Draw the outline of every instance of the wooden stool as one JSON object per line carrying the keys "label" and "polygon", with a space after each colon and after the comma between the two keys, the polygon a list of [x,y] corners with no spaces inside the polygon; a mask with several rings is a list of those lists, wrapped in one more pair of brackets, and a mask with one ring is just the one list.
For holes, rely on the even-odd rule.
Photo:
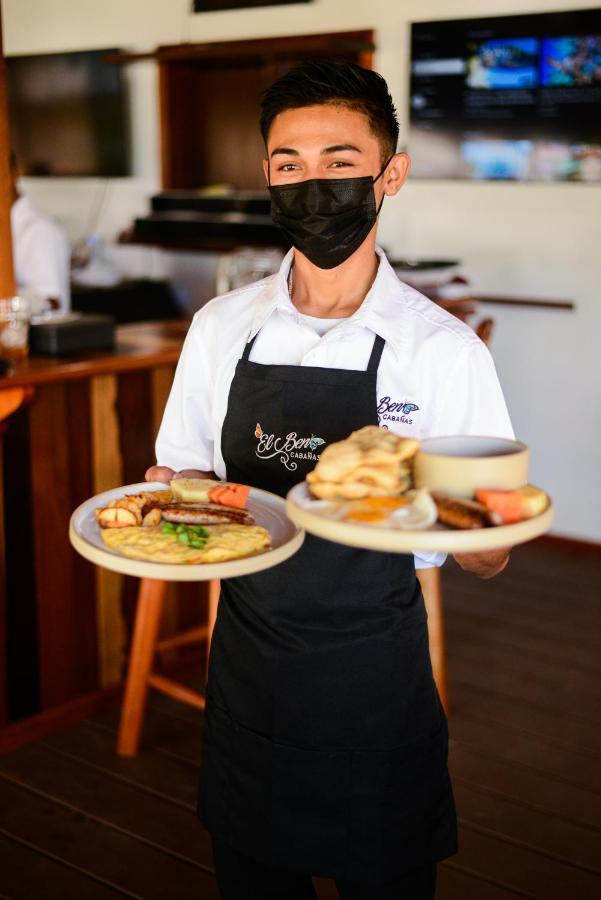
{"label": "wooden stool", "polygon": [[209,590],[207,624],[186,631],[161,641],[157,641],[167,586],[167,582],[148,579],[142,579],[140,583],[135,621],[117,745],[119,755],[132,757],[138,753],[148,691],[152,687],[180,701],[203,710],[205,706],[204,696],[181,683],[153,671],[155,654],[205,640],[207,644],[207,657],[216,616],[221,582],[216,580],[209,582]]}
{"label": "wooden stool", "polygon": [[449,716],[449,707],[446,652],[440,568],[432,567],[416,571],[421,586],[428,618],[428,631],[430,654],[434,680],[445,712]]}

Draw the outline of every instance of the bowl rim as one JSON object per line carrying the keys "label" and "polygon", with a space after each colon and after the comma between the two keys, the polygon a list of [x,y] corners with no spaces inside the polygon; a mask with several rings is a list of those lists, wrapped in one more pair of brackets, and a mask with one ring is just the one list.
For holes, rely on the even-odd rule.
{"label": "bowl rim", "polygon": [[[416,454],[422,454],[431,458],[438,458],[448,460],[470,460],[472,464],[477,460],[497,460],[504,457],[513,457],[530,452],[528,447],[523,441],[490,435],[441,435],[434,437],[426,438],[422,440]],[[503,452],[489,455],[451,454],[439,451],[431,451],[427,449],[427,444],[436,441],[462,438],[477,441],[497,441],[501,444],[507,445],[507,452]]]}

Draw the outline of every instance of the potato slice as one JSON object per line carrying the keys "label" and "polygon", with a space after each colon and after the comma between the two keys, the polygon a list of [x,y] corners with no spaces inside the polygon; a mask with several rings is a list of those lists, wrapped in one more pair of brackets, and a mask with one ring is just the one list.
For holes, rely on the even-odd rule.
{"label": "potato slice", "polygon": [[130,511],[134,515],[136,525],[141,525],[142,521],[142,506],[132,498],[128,497],[118,500],[115,509],[121,509]]}
{"label": "potato slice", "polygon": [[153,527],[159,525],[161,521],[161,509],[158,507],[156,507],[147,512],[142,521],[142,525],[145,527]]}
{"label": "potato slice", "polygon": [[96,512],[97,520],[101,528],[111,528],[130,527],[138,524],[137,516],[134,511],[123,507],[107,507]]}

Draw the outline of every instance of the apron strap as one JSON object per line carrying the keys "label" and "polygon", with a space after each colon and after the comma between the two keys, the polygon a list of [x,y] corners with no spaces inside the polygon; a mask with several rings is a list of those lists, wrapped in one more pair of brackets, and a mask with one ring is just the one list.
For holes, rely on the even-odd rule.
{"label": "apron strap", "polygon": [[376,373],[378,369],[385,344],[384,338],[379,335],[376,335],[366,371],[369,373]]}
{"label": "apron strap", "polygon": [[249,356],[253,346],[255,342],[259,332],[257,332],[251,340],[246,343],[241,359],[247,361],[249,360]]}

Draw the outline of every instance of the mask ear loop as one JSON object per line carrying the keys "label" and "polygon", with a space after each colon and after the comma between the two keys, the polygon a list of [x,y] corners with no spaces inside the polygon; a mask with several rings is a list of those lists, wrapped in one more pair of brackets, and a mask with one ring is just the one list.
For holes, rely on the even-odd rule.
{"label": "mask ear loop", "polygon": [[[384,165],[380,172],[373,180],[373,185],[380,179],[384,173],[386,169],[396,154],[394,152],[388,159]],[[376,211],[376,218],[378,217],[384,202],[385,194],[383,194],[382,198],[378,207]]]}

